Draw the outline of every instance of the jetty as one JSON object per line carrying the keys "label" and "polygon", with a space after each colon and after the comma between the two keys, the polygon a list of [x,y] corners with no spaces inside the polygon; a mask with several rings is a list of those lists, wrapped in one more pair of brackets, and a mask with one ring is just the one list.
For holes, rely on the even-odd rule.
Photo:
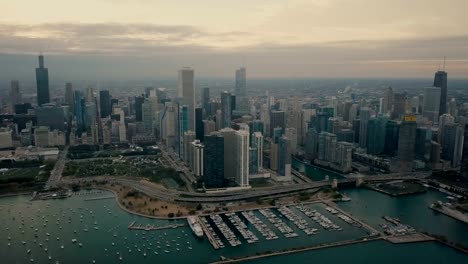
{"label": "jetty", "polygon": [[161,226],[149,225],[151,224],[144,225],[140,224],[138,225],[135,221],[131,223],[130,223],[128,227],[129,230],[137,230],[150,231],[154,231],[166,229],[171,229],[186,226],[186,224],[176,224]]}

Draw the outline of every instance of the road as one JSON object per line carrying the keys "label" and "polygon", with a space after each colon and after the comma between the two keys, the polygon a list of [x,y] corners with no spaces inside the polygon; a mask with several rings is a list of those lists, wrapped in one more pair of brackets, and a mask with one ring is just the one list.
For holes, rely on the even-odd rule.
{"label": "road", "polygon": [[44,188],[46,190],[56,186],[58,182],[60,182],[65,164],[67,156],[68,150],[68,146],[67,146],[59,153],[58,158],[47,182]]}

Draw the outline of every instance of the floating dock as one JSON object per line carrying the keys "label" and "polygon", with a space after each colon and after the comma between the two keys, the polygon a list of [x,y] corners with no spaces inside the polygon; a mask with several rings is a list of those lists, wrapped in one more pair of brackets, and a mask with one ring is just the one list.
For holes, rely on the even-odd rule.
{"label": "floating dock", "polygon": [[175,224],[163,226],[156,226],[148,224],[146,225],[141,225],[143,224],[137,225],[135,221],[131,223],[130,224],[128,227],[129,230],[137,230],[150,231],[154,231],[166,229],[171,229],[186,226],[186,224]]}

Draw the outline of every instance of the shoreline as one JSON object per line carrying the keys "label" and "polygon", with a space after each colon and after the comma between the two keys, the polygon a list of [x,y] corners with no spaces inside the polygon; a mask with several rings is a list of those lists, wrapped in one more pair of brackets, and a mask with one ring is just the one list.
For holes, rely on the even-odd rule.
{"label": "shoreline", "polygon": [[26,192],[18,192],[12,193],[0,194],[0,198],[10,197],[17,196],[28,195],[32,195],[33,192],[29,191],[24,191]]}

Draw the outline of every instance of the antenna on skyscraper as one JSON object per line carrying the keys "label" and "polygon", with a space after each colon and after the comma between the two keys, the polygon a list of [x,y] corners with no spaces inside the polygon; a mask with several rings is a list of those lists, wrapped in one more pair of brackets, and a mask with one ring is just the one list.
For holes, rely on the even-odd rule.
{"label": "antenna on skyscraper", "polygon": [[446,57],[447,56],[444,56],[443,65],[443,71],[445,71]]}

